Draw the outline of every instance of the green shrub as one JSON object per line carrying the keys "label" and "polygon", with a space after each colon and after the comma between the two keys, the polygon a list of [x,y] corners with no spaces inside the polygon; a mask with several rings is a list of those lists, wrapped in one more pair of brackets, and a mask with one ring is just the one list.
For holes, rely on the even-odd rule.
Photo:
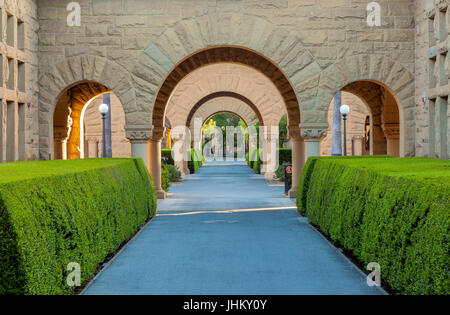
{"label": "green shrub", "polygon": [[256,161],[253,162],[253,169],[256,174],[260,174],[261,172],[261,168],[262,162],[260,158],[260,149],[258,149],[256,155],[257,153],[257,157]]}
{"label": "green shrub", "polygon": [[71,294],[75,289],[66,285],[67,265],[71,262],[79,263],[81,267],[81,279],[83,284],[93,276],[101,262],[134,234],[156,212],[156,198],[151,178],[141,159],[88,159],[84,160],[0,163],[0,294]]}
{"label": "green shrub", "polygon": [[278,148],[279,164],[279,165],[283,165],[284,163],[289,164],[293,163],[292,162],[292,149],[290,148]]}
{"label": "green shrub", "polygon": [[161,172],[161,185],[163,190],[167,192],[170,186],[170,173],[167,167],[170,165],[162,165]]}
{"label": "green shrub", "polygon": [[203,157],[201,153],[198,149],[191,149],[191,159],[192,160],[188,161],[188,166],[190,173],[191,174],[192,174],[196,173],[203,164]]}
{"label": "green shrub", "polygon": [[450,184],[450,161],[420,158],[407,158],[401,159],[385,157],[363,158],[317,158],[309,159],[301,177],[297,202],[299,211],[307,216],[321,231],[335,242],[350,252],[365,265],[371,262],[379,262],[382,278],[394,292],[405,294],[450,294],[450,283],[448,270],[449,262],[449,238],[450,216],[449,206]]}
{"label": "green shrub", "polygon": [[254,163],[257,159],[258,153],[258,149],[254,148],[251,148],[249,151],[249,153],[248,166],[253,169],[253,165]]}
{"label": "green shrub", "polygon": [[277,180],[284,181],[285,179],[285,170],[284,165],[279,165],[275,173],[275,174],[274,178],[279,179]]}
{"label": "green shrub", "polygon": [[167,169],[169,175],[168,177],[170,182],[177,182],[181,180],[181,173],[177,166],[173,165],[169,165],[167,164],[163,166]]}
{"label": "green shrub", "polygon": [[165,159],[166,163],[166,164],[173,165],[174,165],[174,161],[172,155],[173,149],[169,148],[164,148],[166,149],[161,149],[161,157]]}

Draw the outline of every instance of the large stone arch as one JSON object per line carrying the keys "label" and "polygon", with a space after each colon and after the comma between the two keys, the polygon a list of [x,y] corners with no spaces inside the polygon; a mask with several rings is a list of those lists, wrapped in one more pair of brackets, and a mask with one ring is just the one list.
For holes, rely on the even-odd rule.
{"label": "large stone arch", "polygon": [[[179,80],[184,73],[179,66],[183,64],[183,70],[192,70],[206,59],[209,64],[217,61],[214,53],[208,53],[202,62],[200,52],[218,48],[230,48],[243,49],[258,56],[247,62],[255,64],[260,63],[260,58],[267,60],[285,76],[295,92],[288,98],[311,104],[311,100],[302,99],[299,92],[303,91],[303,83],[320,72],[321,68],[309,51],[303,47],[302,39],[293,32],[284,27],[275,25],[266,19],[241,13],[233,13],[224,18],[221,14],[210,13],[205,15],[180,21],[169,27],[153,41],[148,44],[139,58],[133,71],[136,87],[140,87],[137,97],[138,106],[147,107],[149,112],[154,112],[154,108],[160,106],[160,101],[164,102],[163,95],[168,97],[172,89],[160,82]],[[227,56],[222,54],[222,58],[234,59],[235,55],[231,54]],[[160,133],[159,126],[152,124],[159,130],[155,133]],[[260,69],[270,71],[275,68],[271,67],[270,69]],[[172,71],[177,68],[176,76]],[[246,60],[237,60],[241,62]]]}
{"label": "large stone arch", "polygon": [[[190,72],[204,65],[221,62],[230,62],[244,64],[259,70],[274,82],[282,95],[287,107],[290,139],[297,139],[293,143],[294,151],[303,151],[300,134],[300,104],[311,107],[315,103],[315,99],[309,99],[309,81],[320,74],[321,68],[309,51],[303,47],[302,40],[295,33],[283,27],[277,26],[266,19],[240,12],[230,14],[225,17],[217,13],[213,13],[179,21],[168,28],[145,48],[132,71],[134,84],[136,89],[136,103],[138,108],[145,109],[151,119],[151,139],[148,159],[152,162],[151,170],[159,192],[160,162],[160,146],[164,133],[164,123],[165,107],[177,83]],[[303,159],[300,154],[293,156],[294,178],[298,177]],[[295,195],[296,187],[293,187],[291,196]],[[298,181],[294,179],[294,185]]]}
{"label": "large stone arch", "polygon": [[207,96],[201,99],[191,110],[186,121],[186,126],[191,127],[194,119],[199,118],[203,123],[208,119],[218,113],[225,112],[233,113],[242,119],[247,126],[254,124],[258,121],[260,125],[264,125],[264,121],[261,114],[255,105],[247,98],[241,95],[230,92],[219,92]]}
{"label": "large stone arch", "polygon": [[53,141],[53,116],[56,105],[61,95],[67,90],[81,83],[92,82],[100,84],[116,94],[123,106],[126,118],[127,130],[127,137],[130,133],[130,138],[141,136],[145,139],[148,135],[133,134],[133,131],[140,122],[137,118],[144,115],[137,114],[136,97],[131,76],[126,69],[111,61],[103,57],[88,55],[79,56],[68,58],[63,61],[56,64],[49,70],[40,77],[39,82],[39,130],[40,152],[41,158],[48,159],[52,151]]}
{"label": "large stone arch", "polygon": [[194,109],[199,107],[208,100],[219,96],[232,96],[241,100],[251,107],[261,121],[266,125],[278,125],[279,120],[286,112],[286,106],[282,96],[276,87],[274,83],[259,72],[249,67],[237,64],[219,63],[205,66],[194,71],[181,80],[173,91],[166,107],[165,116],[169,118],[173,125],[187,125],[190,116]]}
{"label": "large stone arch", "polygon": [[[336,93],[340,90],[348,91],[356,94],[367,101],[368,96],[363,93],[355,93],[355,84],[361,84],[367,87],[372,86],[378,86],[385,90],[398,106],[398,116],[400,138],[399,141],[399,156],[413,156],[415,151],[414,136],[415,133],[414,128],[415,104],[414,99],[414,76],[401,63],[394,61],[384,55],[366,55],[350,56],[337,62],[321,72],[319,84],[317,88],[317,95],[315,107],[315,111],[309,113],[304,110],[302,118],[306,120],[322,119],[326,117],[330,101]],[[385,121],[385,126],[389,126],[389,121]],[[317,116],[318,111],[323,113]],[[390,132],[385,129],[386,135]]]}

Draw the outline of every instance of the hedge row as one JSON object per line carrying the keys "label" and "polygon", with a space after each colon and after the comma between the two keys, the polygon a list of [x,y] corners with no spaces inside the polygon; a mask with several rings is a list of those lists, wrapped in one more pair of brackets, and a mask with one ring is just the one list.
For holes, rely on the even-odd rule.
{"label": "hedge row", "polygon": [[371,262],[378,262],[381,267],[381,277],[395,292],[403,294],[450,294],[449,265],[449,238],[450,216],[449,206],[450,184],[450,162],[436,159],[414,158],[401,159],[385,157],[373,158],[310,158],[307,162],[301,176],[297,202],[299,211],[310,219],[327,236],[354,255],[365,265]]}
{"label": "hedge row", "polygon": [[141,159],[89,159],[86,160],[23,162],[0,164],[0,294],[69,294],[74,292],[74,288],[67,285],[66,278],[68,274],[67,265],[73,261],[81,266],[81,282],[85,282],[93,276],[101,262],[134,234],[156,212],[156,198],[151,178]]}
{"label": "hedge row", "polygon": [[191,153],[191,159],[192,160],[188,161],[188,168],[190,172],[190,174],[192,174],[196,173],[203,164],[203,157],[201,152],[197,149],[190,149]]}

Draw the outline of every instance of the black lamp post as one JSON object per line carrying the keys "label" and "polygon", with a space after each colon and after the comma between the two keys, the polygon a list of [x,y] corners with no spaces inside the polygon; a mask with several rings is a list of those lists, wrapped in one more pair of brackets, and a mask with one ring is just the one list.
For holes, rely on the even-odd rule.
{"label": "black lamp post", "polygon": [[101,104],[99,107],[99,112],[101,113],[102,117],[102,158],[107,157],[106,148],[106,127],[105,122],[106,116],[109,110],[109,109],[108,105],[105,104]]}
{"label": "black lamp post", "polygon": [[347,156],[347,150],[346,133],[346,123],[347,117],[350,111],[350,110],[349,106],[344,104],[340,108],[340,113],[341,113],[343,117],[344,127],[344,156]]}

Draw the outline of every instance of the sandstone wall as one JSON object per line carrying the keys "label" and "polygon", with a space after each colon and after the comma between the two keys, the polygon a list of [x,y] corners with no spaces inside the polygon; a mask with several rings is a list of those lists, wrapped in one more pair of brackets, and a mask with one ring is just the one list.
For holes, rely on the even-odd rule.
{"label": "sandstone wall", "polygon": [[[449,1],[443,0],[416,0],[415,4],[416,26],[416,88],[415,92],[416,106],[416,155],[445,158],[450,158],[450,109],[448,96],[450,92],[450,60],[448,56],[450,25]],[[423,95],[427,98],[427,103],[422,102]]]}
{"label": "sandstone wall", "polygon": [[[366,22],[366,1],[338,0],[246,0],[239,1],[181,0],[80,0],[82,12],[80,27],[68,27],[66,23],[67,14],[65,1],[53,0],[39,0],[39,74],[41,78],[41,87],[46,87],[47,93],[40,92],[41,126],[49,126],[52,120],[48,117],[54,102],[52,97],[77,78],[98,78],[119,97],[125,109],[126,125],[129,136],[146,136],[152,133],[152,113],[157,91],[171,69],[186,56],[206,47],[216,45],[234,45],[247,47],[267,57],[280,67],[293,86],[301,107],[301,125],[316,134],[326,133],[329,104],[335,92],[354,80],[369,79],[380,81],[391,88],[399,101],[402,109],[403,126],[402,154],[414,155],[415,138],[414,57],[414,0],[378,1],[382,8],[382,27],[369,27]],[[110,65],[97,75],[87,72],[83,65],[92,65],[91,55],[98,56],[95,62]],[[41,152],[46,152],[48,130],[40,131]]]}
{"label": "sandstone wall", "polygon": [[38,96],[37,82],[38,78],[38,61],[37,54],[38,44],[37,33],[38,29],[37,16],[37,7],[35,1],[29,0],[0,0],[0,25],[1,29],[0,36],[0,161],[34,160],[39,158]]}

